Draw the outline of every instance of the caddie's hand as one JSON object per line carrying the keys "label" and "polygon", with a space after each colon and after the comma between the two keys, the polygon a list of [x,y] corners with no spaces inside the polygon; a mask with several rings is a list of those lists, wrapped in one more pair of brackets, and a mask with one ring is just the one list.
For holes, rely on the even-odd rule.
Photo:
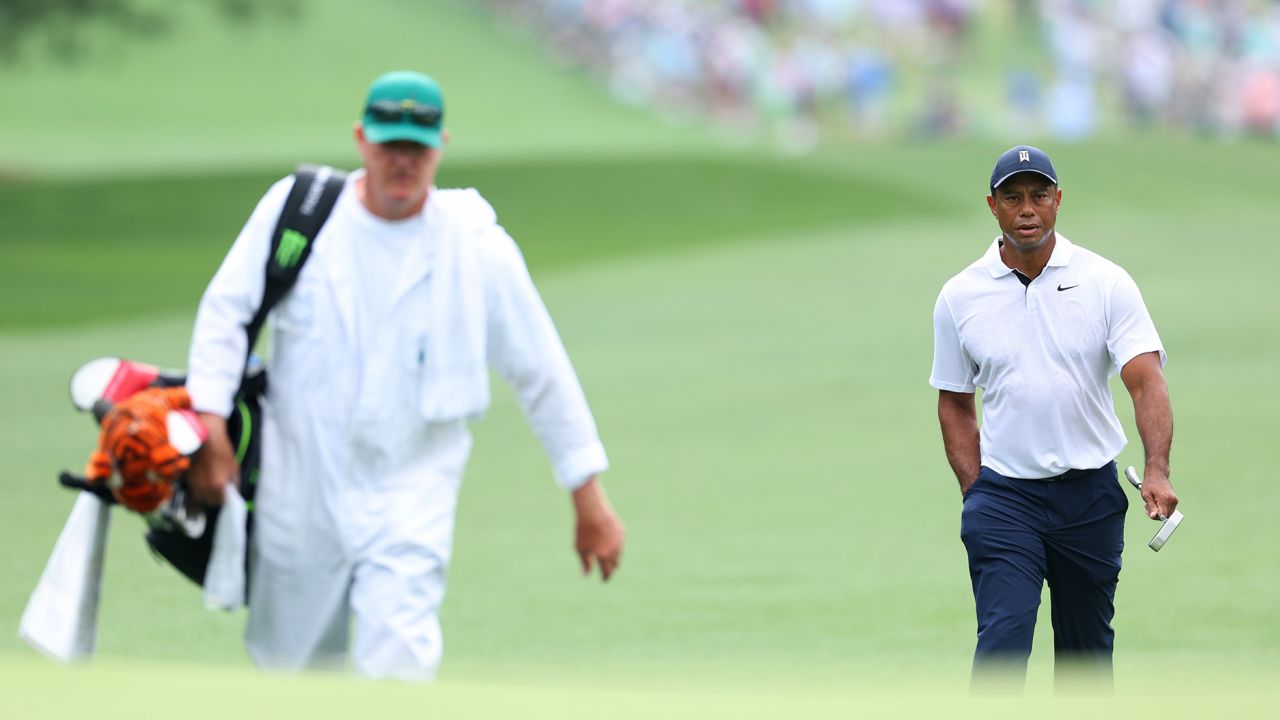
{"label": "caddie's hand", "polygon": [[1171,516],[1178,504],[1178,499],[1166,472],[1148,466],[1144,471],[1141,492],[1149,518],[1156,520],[1163,520]]}
{"label": "caddie's hand", "polygon": [[197,413],[208,432],[208,436],[201,448],[192,457],[191,466],[186,478],[188,489],[193,500],[205,505],[219,506],[223,503],[227,484],[239,477],[239,468],[231,443],[224,418],[210,413]]}
{"label": "caddie's hand", "polygon": [[623,525],[610,505],[602,487],[594,476],[574,491],[572,496],[576,515],[576,528],[575,549],[580,558],[584,576],[590,575],[593,563],[599,564],[602,580],[607,581],[618,568],[625,535]]}

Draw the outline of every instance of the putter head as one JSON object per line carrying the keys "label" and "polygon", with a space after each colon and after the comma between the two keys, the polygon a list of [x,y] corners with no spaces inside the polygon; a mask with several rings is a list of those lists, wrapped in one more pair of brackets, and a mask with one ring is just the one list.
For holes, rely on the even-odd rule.
{"label": "putter head", "polygon": [[1175,510],[1164,522],[1156,534],[1149,543],[1149,547],[1154,551],[1158,552],[1163,547],[1180,524],[1184,516],[1180,511]]}

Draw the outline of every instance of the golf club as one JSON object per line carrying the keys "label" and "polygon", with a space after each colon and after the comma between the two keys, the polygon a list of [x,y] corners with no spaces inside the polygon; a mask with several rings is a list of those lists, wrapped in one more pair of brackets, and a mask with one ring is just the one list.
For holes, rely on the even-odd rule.
{"label": "golf club", "polygon": [[[1148,544],[1151,549],[1158,552],[1166,543],[1182,521],[1183,515],[1180,511],[1175,510],[1170,516],[1166,517],[1161,514],[1160,519],[1164,521],[1161,527]],[[1139,478],[1136,470],[1132,465],[1125,469],[1125,476],[1130,483],[1141,492],[1142,482]]]}

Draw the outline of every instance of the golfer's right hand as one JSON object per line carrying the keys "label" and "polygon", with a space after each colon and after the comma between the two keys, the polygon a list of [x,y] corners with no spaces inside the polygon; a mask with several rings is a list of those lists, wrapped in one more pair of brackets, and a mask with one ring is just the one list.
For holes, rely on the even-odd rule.
{"label": "golfer's right hand", "polygon": [[226,420],[218,415],[207,413],[198,413],[200,420],[208,431],[208,436],[202,446],[192,457],[191,466],[185,479],[192,499],[200,504],[219,507],[224,501],[226,485],[239,477],[239,469],[226,427]]}

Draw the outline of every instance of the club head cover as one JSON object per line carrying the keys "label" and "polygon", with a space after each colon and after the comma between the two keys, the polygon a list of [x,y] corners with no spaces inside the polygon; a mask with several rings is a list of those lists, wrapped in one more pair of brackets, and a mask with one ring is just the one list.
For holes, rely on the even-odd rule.
{"label": "club head cover", "polygon": [[170,410],[190,408],[190,399],[184,387],[144,389],[116,403],[103,418],[98,448],[91,454],[86,470],[86,480],[91,483],[105,483],[120,504],[139,513],[149,513],[157,509],[172,497],[173,485],[190,466],[190,460],[170,444],[166,421]]}

